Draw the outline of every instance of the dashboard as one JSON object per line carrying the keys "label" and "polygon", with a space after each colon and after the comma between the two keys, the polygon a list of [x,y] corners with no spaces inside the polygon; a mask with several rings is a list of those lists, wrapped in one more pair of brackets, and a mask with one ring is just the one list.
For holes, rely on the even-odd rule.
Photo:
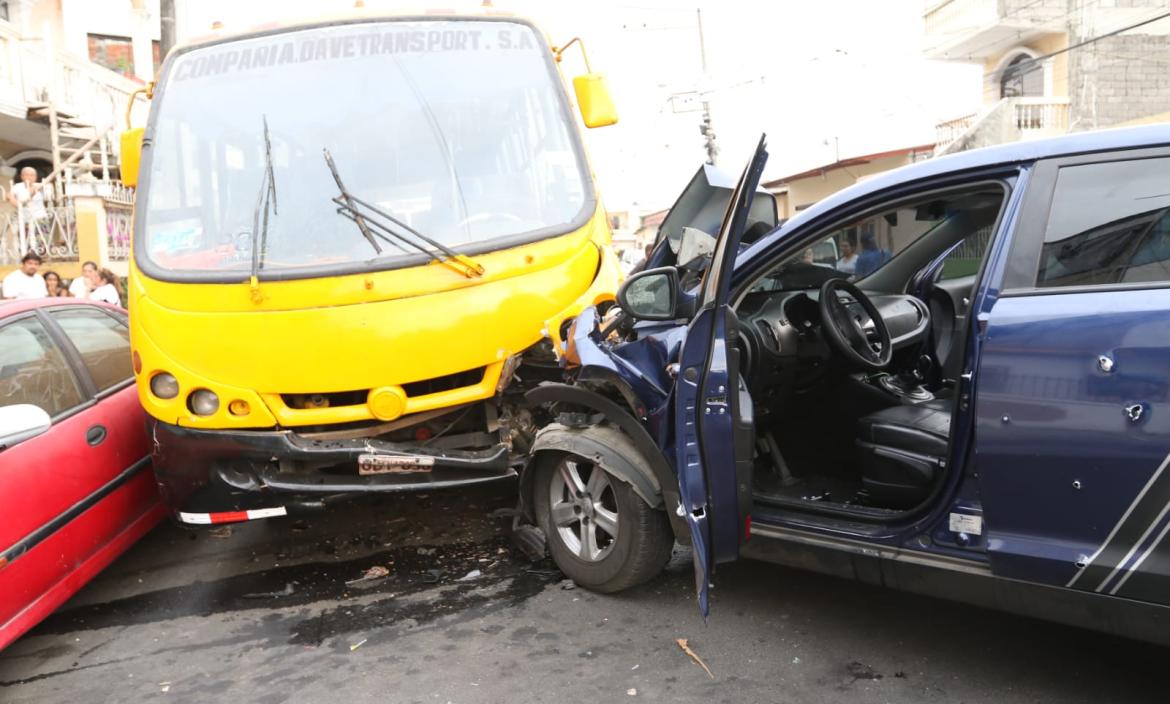
{"label": "dashboard", "polygon": [[[784,292],[755,292],[747,294],[738,307],[737,314],[744,349],[745,375],[750,379],[754,395],[783,396],[810,390],[822,380],[835,354],[822,335],[818,289]],[[929,330],[930,309],[915,297],[904,295],[871,295],[871,300],[889,331],[894,352],[923,342]],[[850,299],[845,306],[865,330],[872,330],[873,324],[858,304]]]}

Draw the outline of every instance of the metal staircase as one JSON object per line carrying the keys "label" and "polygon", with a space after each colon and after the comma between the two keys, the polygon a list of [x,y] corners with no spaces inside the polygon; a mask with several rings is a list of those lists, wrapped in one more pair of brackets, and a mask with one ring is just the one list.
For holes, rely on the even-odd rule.
{"label": "metal staircase", "polygon": [[28,119],[47,124],[50,131],[53,172],[42,181],[56,202],[64,197],[64,185],[76,179],[110,181],[111,171],[116,168],[115,157],[110,148],[109,129],[100,130],[69,113],[57,108],[50,102],[29,105]]}

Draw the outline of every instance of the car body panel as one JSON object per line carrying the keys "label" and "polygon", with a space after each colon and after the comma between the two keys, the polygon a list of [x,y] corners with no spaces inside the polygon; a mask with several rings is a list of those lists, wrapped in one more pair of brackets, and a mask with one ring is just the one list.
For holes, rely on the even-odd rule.
{"label": "car body panel", "polygon": [[[948,463],[952,469],[927,508],[882,523],[759,506],[752,511],[755,537],[743,554],[808,567],[874,583],[951,598],[1161,642],[1170,616],[1170,497],[1170,426],[1163,416],[1170,393],[1170,288],[1165,282],[1122,285],[1115,290],[1005,291],[1005,282],[1028,266],[1017,254],[1048,216],[1052,182],[1042,175],[1055,163],[1073,156],[1080,161],[1143,158],[1170,144],[1170,128],[1156,126],[1089,133],[968,152],[916,164],[869,179],[812,206],[740,252],[730,278],[732,290],[741,289],[773,261],[806,245],[812,235],[878,205],[929,190],[993,178],[1008,184],[1007,200],[970,296]],[[683,322],[640,324],[638,339],[599,348],[606,356],[660,365],[662,354],[679,354],[686,368],[689,336],[680,352],[662,341],[679,339]],[[658,415],[649,410],[642,423],[667,431],[653,434],[686,488],[696,464],[683,454],[707,439],[701,429],[694,443],[670,435],[670,426],[686,427],[689,405],[677,402]],[[707,506],[706,533],[718,517]],[[674,391],[685,387],[681,373]]]}
{"label": "car body panel", "polygon": [[0,648],[6,646],[58,607],[163,517],[164,513],[149,466],[149,446],[141,407],[131,378],[102,394],[94,394],[94,386],[67,337],[45,312],[80,307],[114,310],[123,322],[125,313],[112,307],[59,299],[50,301],[0,306],[0,325],[13,318],[34,314],[46,327],[72,367],[87,402],[57,418],[48,431],[0,451],[0,514],[6,518],[0,525],[0,601]]}
{"label": "car body panel", "polygon": [[705,617],[709,610],[708,595],[713,564],[737,559],[744,530],[738,520],[741,513],[738,474],[740,455],[745,452],[750,462],[752,447],[736,447],[736,426],[741,424],[738,414],[747,414],[747,424],[751,424],[751,403],[738,372],[739,362],[734,346],[735,317],[730,305],[730,275],[748,219],[755,192],[768,157],[763,136],[733,192],[712,257],[711,265],[702,280],[698,314],[690,323],[681,349],[679,378],[675,387],[675,449],[682,510],[691,529],[696,585],[700,611]]}
{"label": "car body panel", "polygon": [[[1170,289],[1134,291],[1090,292],[1000,299],[992,310],[980,368],[977,459],[987,512],[992,563],[997,574],[1061,585],[1069,583],[1088,556],[1092,556],[1170,455]],[[1128,549],[1148,527],[1161,528],[1160,514],[1170,501],[1170,482],[1154,482],[1128,522],[1136,534],[1125,537]],[[1147,410],[1138,421],[1129,420],[1124,409],[1137,403]],[[1100,355],[1112,359],[1113,369],[1105,373],[1097,362]],[[1096,589],[1105,576],[1099,576],[1084,588]]]}

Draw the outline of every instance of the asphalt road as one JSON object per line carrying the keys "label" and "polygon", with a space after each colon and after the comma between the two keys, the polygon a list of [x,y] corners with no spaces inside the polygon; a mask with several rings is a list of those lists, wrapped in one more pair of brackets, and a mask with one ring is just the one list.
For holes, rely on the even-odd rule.
{"label": "asphalt road", "polygon": [[[705,625],[694,607],[689,556],[679,553],[665,576],[629,593],[607,596],[568,587],[548,564],[532,565],[513,554],[505,536],[507,521],[487,514],[509,502],[506,489],[466,495],[400,499],[299,522],[288,520],[235,527],[228,536],[160,526],[59,612],[0,655],[0,702],[319,702],[357,704],[368,702],[609,702],[645,700],[679,702],[1166,702],[1163,676],[1169,650],[1078,630],[759,563],[744,563],[719,571],[710,621]],[[675,644],[682,637],[713,673],[712,678]],[[375,565],[388,573],[356,584]]]}

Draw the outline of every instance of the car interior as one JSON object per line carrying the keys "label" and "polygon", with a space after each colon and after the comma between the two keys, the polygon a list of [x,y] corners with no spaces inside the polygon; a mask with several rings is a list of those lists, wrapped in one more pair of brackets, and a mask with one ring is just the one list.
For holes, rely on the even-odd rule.
{"label": "car interior", "polygon": [[800,250],[770,265],[764,274],[748,284],[735,301],[743,373],[756,409],[754,499],[757,503],[884,520],[928,504],[933,491],[942,484],[947,466],[956,383],[965,349],[966,322],[975,283],[1005,199],[1004,185],[992,182],[916,196],[900,203],[889,204],[810,236]]}

